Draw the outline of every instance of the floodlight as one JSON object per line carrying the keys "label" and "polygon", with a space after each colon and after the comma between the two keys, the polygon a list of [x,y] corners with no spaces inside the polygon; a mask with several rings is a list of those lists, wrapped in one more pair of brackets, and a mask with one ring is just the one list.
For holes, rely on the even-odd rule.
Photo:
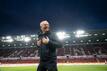
{"label": "floodlight", "polygon": [[13,42],[14,41],[11,37],[11,39],[6,40],[6,42]]}
{"label": "floodlight", "polygon": [[88,36],[87,32],[86,34],[84,30],[78,30],[74,33],[75,35],[75,37],[80,38],[80,37],[84,37]]}
{"label": "floodlight", "polygon": [[65,34],[67,33],[63,32],[57,32],[56,34],[59,39],[62,40],[65,38]]}
{"label": "floodlight", "polygon": [[57,32],[56,34],[59,39],[59,40],[63,40],[63,39],[71,37],[67,34],[65,33],[67,32]]}
{"label": "floodlight", "polygon": [[6,36],[6,39],[11,39],[13,37],[9,36]]}
{"label": "floodlight", "polygon": [[31,41],[31,38],[30,37],[26,37],[25,36],[24,41],[27,42]]}
{"label": "floodlight", "polygon": [[75,33],[78,35],[84,34],[86,32],[83,30],[79,30]]}

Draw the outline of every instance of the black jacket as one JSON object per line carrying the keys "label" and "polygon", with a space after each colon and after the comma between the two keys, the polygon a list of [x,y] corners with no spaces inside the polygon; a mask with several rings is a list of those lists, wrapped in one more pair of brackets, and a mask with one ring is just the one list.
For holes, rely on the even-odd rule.
{"label": "black jacket", "polygon": [[43,44],[40,46],[38,46],[39,50],[40,60],[42,62],[52,61],[56,61],[57,56],[56,55],[56,48],[58,48],[62,47],[62,44],[61,43],[55,35],[55,34],[51,32],[47,32],[43,34],[40,32],[38,35],[38,39],[40,40],[44,37],[48,37],[49,39],[49,43],[45,45]]}

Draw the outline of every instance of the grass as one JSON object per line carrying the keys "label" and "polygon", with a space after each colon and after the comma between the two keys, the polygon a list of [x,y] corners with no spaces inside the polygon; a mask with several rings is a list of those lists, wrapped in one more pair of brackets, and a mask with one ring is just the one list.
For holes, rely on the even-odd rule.
{"label": "grass", "polygon": [[[107,65],[72,65],[70,66],[58,66],[58,71],[107,71]],[[0,71],[36,71],[37,67],[35,66],[24,66],[20,67],[0,67]]]}

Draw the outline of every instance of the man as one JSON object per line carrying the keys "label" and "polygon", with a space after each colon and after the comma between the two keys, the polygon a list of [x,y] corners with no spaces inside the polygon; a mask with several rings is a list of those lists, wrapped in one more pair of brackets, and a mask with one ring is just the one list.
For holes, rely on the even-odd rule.
{"label": "man", "polygon": [[51,71],[57,71],[57,60],[56,62],[57,58],[56,53],[56,48],[62,47],[62,46],[61,42],[59,42],[56,36],[55,37],[55,33],[54,35],[51,31],[50,33],[50,29],[49,22],[45,20],[41,22],[40,25],[41,32],[38,34],[37,47],[39,48],[40,62],[39,67],[38,65],[37,71],[48,71],[46,70]]}

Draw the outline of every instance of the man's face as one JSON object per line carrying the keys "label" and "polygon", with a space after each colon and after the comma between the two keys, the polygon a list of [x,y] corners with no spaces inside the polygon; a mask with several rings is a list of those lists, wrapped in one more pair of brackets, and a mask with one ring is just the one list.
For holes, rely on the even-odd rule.
{"label": "man's face", "polygon": [[44,33],[45,32],[49,31],[49,25],[48,21],[42,21],[40,24],[41,29]]}

